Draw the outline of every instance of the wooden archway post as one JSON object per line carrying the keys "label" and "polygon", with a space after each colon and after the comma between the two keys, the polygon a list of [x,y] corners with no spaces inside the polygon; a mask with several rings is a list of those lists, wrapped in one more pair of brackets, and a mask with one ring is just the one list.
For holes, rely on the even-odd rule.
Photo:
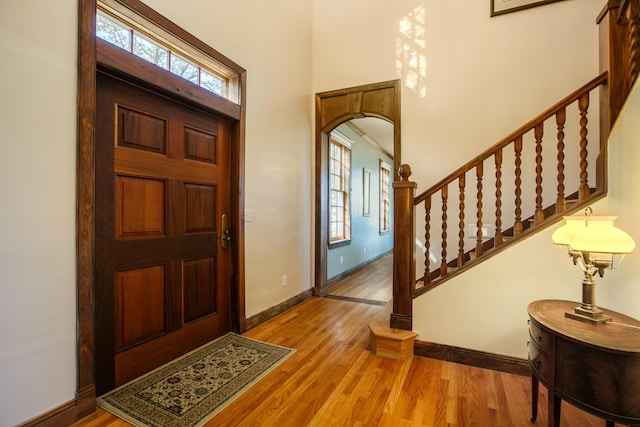
{"label": "wooden archway post", "polygon": [[417,184],[409,180],[411,169],[409,165],[404,164],[397,170],[401,180],[393,182],[394,194],[394,245],[393,268],[393,311],[390,318],[390,326],[397,329],[412,330],[412,309],[413,291],[415,280],[415,255],[414,244],[415,234],[414,201]]}

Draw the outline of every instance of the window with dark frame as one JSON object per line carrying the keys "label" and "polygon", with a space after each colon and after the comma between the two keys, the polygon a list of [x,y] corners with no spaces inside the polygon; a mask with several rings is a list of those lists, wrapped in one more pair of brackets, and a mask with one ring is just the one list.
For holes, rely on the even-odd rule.
{"label": "window with dark frame", "polygon": [[350,144],[346,139],[343,141],[334,134],[330,137],[329,158],[329,240],[329,244],[348,243],[351,237],[350,187],[351,179],[351,153]]}

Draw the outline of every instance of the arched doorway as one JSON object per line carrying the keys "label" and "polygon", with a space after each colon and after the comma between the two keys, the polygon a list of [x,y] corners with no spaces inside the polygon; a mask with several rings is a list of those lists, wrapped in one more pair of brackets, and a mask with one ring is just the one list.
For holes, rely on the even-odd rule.
{"label": "arched doorway", "polygon": [[393,140],[393,154],[394,158],[393,171],[394,176],[401,163],[400,126],[400,80],[383,82],[320,93],[316,94],[316,123],[315,156],[316,161],[315,176],[315,281],[313,292],[315,296],[324,296],[327,292],[327,270],[326,266],[328,245],[328,135],[338,125],[351,119],[366,117],[376,117],[389,121],[394,125]]}

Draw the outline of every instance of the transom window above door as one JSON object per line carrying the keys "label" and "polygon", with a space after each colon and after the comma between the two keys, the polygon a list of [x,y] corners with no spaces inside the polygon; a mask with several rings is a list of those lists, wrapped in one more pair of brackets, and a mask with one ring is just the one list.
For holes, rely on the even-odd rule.
{"label": "transom window above door", "polygon": [[210,57],[180,41],[169,33],[112,0],[106,0],[98,3],[98,7],[96,19],[96,37],[108,42],[199,86],[210,92],[223,97],[237,104],[240,104],[239,75]]}

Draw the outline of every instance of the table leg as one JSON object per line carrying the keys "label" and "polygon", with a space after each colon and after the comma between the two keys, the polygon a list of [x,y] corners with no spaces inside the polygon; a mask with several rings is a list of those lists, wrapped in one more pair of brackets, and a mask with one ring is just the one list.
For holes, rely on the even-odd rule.
{"label": "table leg", "polygon": [[616,424],[612,421],[608,420],[606,420],[606,427],[614,427],[615,425]]}
{"label": "table leg", "polygon": [[549,427],[560,427],[561,409],[561,399],[553,394],[552,390],[548,390],[549,395],[548,398],[548,414],[549,418],[548,423]]}
{"label": "table leg", "polygon": [[538,408],[539,386],[539,381],[536,376],[532,372],[531,376],[532,392],[532,413],[531,422],[535,423],[537,419]]}

